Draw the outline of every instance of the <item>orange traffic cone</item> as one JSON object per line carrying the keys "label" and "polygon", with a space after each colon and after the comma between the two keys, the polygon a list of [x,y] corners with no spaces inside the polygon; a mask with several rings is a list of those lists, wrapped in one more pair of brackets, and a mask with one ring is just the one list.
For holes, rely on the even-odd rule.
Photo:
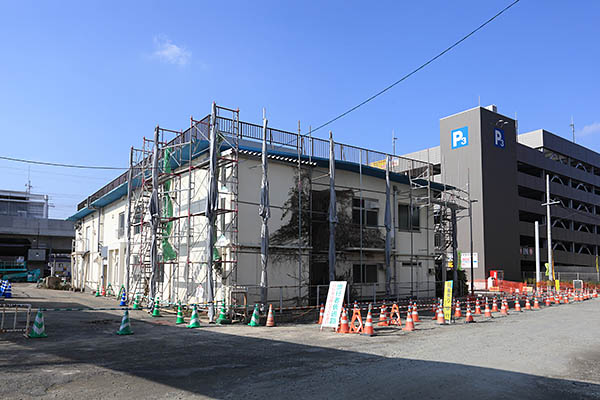
{"label": "orange traffic cone", "polygon": [[454,317],[457,318],[457,319],[462,317],[462,313],[461,309],[460,302],[459,300],[456,300],[455,307],[455,312]]}
{"label": "orange traffic cone", "polygon": [[390,325],[393,325],[402,326],[401,318],[399,308],[398,306],[395,302],[392,306],[389,319],[390,321]]}
{"label": "orange traffic cone", "polygon": [[508,312],[505,306],[505,302],[503,300],[501,303],[500,313],[503,315],[508,315]]}
{"label": "orange traffic cone", "polygon": [[412,312],[409,305],[409,309],[407,311],[407,315],[405,327],[401,330],[406,331],[412,331],[415,329],[412,317]]}
{"label": "orange traffic cone", "polygon": [[569,304],[569,293],[566,293],[564,296],[564,304]]}
{"label": "orange traffic cone", "polygon": [[484,313],[484,316],[491,319],[492,315],[490,310],[488,298],[486,297]]}
{"label": "orange traffic cone", "polygon": [[592,297],[594,298],[598,298],[598,296],[597,289],[594,289],[593,292]]}
{"label": "orange traffic cone", "polygon": [[421,322],[419,318],[418,310],[417,309],[417,305],[415,301],[413,304],[412,313],[413,324],[414,323],[416,323]]}
{"label": "orange traffic cone", "polygon": [[389,326],[389,321],[387,313],[387,307],[384,303],[381,307],[381,311],[380,312],[378,326]]}
{"label": "orange traffic cone", "polygon": [[437,323],[441,325],[446,323],[444,314],[442,308],[438,308],[437,321]]}
{"label": "orange traffic cone", "polygon": [[368,311],[365,323],[364,329],[362,333],[363,335],[370,336],[374,336],[375,334],[373,327],[372,312],[372,304],[369,304],[368,309]]}
{"label": "orange traffic cone", "polygon": [[350,333],[350,332],[347,314],[345,307],[342,311],[340,325],[337,331],[339,333],[345,333],[343,334]]}
{"label": "orange traffic cone", "polygon": [[321,325],[323,321],[324,313],[324,306],[322,302],[320,309],[319,316],[319,318],[317,324]]}
{"label": "orange traffic cone", "polygon": [[530,302],[529,297],[526,298],[525,309],[527,310],[531,310],[531,306]]}
{"label": "orange traffic cone", "polygon": [[520,301],[518,297],[517,298],[516,296],[515,301],[514,307],[515,311],[520,312],[522,312],[520,304]]}
{"label": "orange traffic cone", "polygon": [[533,309],[535,310],[539,310],[540,308],[539,302],[537,297],[534,297],[534,304]]}
{"label": "orange traffic cone", "polygon": [[274,327],[275,325],[274,317],[273,312],[272,304],[269,304],[268,317],[267,315],[266,327]]}
{"label": "orange traffic cone", "polygon": [[466,323],[470,323],[475,322],[471,313],[470,305],[468,304],[467,303],[466,313],[466,317],[464,322]]}
{"label": "orange traffic cone", "polygon": [[353,311],[353,315],[351,320],[350,323],[350,333],[363,333],[363,328],[364,328],[362,320],[361,313],[360,309],[356,303],[355,303]]}
{"label": "orange traffic cone", "polygon": [[439,302],[436,306],[436,304],[433,304],[432,308],[433,316],[432,320],[436,320],[437,319],[437,315],[439,310]]}
{"label": "orange traffic cone", "polygon": [[479,299],[476,300],[475,309],[475,315],[480,315],[482,314],[480,304]]}
{"label": "orange traffic cone", "polygon": [[499,311],[498,308],[497,301],[496,297],[494,297],[492,306],[492,310],[490,311],[494,312],[498,312]]}
{"label": "orange traffic cone", "polygon": [[547,306],[551,306],[551,301],[549,296],[547,296],[545,301],[545,305]]}

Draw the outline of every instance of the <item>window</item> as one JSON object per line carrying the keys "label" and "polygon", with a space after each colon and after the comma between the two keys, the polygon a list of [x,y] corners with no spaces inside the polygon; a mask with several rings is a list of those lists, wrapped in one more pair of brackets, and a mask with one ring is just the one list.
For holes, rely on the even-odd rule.
{"label": "window", "polygon": [[410,228],[409,225],[409,221],[411,217],[409,209],[409,205],[405,204],[398,204],[398,229],[403,230],[420,230],[420,212],[419,207],[415,206],[412,207],[412,223]]}
{"label": "window", "polygon": [[353,264],[353,283],[378,283],[377,265],[373,264]]}
{"label": "window", "polygon": [[141,207],[137,207],[137,208],[134,213],[133,220],[134,234],[138,234],[141,232],[142,216],[142,212]]}
{"label": "window", "polygon": [[362,222],[363,226],[378,226],[378,215],[379,209],[378,200],[374,199],[358,198],[353,198],[352,207],[352,218],[353,224],[359,225],[361,221],[360,218],[362,212]]}
{"label": "window", "polygon": [[118,216],[118,238],[122,238],[124,236],[125,226],[125,214],[124,212],[120,212]]}

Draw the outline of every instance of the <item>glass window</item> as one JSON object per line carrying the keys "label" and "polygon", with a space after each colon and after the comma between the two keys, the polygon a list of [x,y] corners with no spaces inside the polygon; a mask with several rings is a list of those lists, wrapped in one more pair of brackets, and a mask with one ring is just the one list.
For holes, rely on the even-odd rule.
{"label": "glass window", "polygon": [[353,264],[353,283],[377,283],[378,281],[377,265],[373,264]]}
{"label": "glass window", "polygon": [[379,207],[378,200],[374,199],[358,198],[353,198],[352,206],[353,206],[352,212],[353,224],[359,225],[361,222],[360,217],[362,212],[362,224],[365,226],[378,226],[378,219]]}
{"label": "glass window", "polygon": [[[403,230],[409,230],[409,220],[411,217],[409,209],[409,205],[405,204],[398,204],[398,229]],[[412,212],[412,230],[420,230],[420,212],[419,207],[413,205]]]}

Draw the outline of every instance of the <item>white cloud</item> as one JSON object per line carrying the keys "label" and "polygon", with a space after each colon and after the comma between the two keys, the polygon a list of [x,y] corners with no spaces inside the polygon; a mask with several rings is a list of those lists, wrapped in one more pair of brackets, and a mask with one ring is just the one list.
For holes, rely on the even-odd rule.
{"label": "white cloud", "polygon": [[593,123],[585,126],[579,131],[578,136],[588,136],[596,133],[600,133],[600,122],[595,122]]}
{"label": "white cloud", "polygon": [[184,47],[173,44],[171,40],[162,35],[154,37],[154,52],[152,53],[153,57],[163,62],[171,64],[183,66],[187,65],[190,61],[192,54]]}

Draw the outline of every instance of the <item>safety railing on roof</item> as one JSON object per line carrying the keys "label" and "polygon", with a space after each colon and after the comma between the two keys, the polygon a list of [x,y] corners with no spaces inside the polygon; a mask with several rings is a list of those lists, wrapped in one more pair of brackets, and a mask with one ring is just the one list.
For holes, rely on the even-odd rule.
{"label": "safety railing on roof", "polygon": [[[391,171],[408,175],[412,178],[420,178],[427,179],[432,167],[429,163],[404,157],[335,142],[334,147],[334,156],[337,161],[344,161],[385,170],[386,158],[390,156]],[[299,151],[302,156],[308,156],[325,159],[329,159],[329,144],[328,140],[273,128],[267,128],[268,143],[272,146],[276,146],[284,150],[290,150],[294,155]],[[193,139],[200,140],[207,140],[210,114],[166,143],[166,146],[175,146],[181,143],[189,142],[191,134]],[[84,200],[77,207],[78,211],[85,207],[127,181],[127,171],[126,171]],[[256,124],[239,121],[239,139],[258,142],[262,141],[262,126]],[[217,116],[219,131],[223,134],[232,136],[235,132],[233,119]]]}

